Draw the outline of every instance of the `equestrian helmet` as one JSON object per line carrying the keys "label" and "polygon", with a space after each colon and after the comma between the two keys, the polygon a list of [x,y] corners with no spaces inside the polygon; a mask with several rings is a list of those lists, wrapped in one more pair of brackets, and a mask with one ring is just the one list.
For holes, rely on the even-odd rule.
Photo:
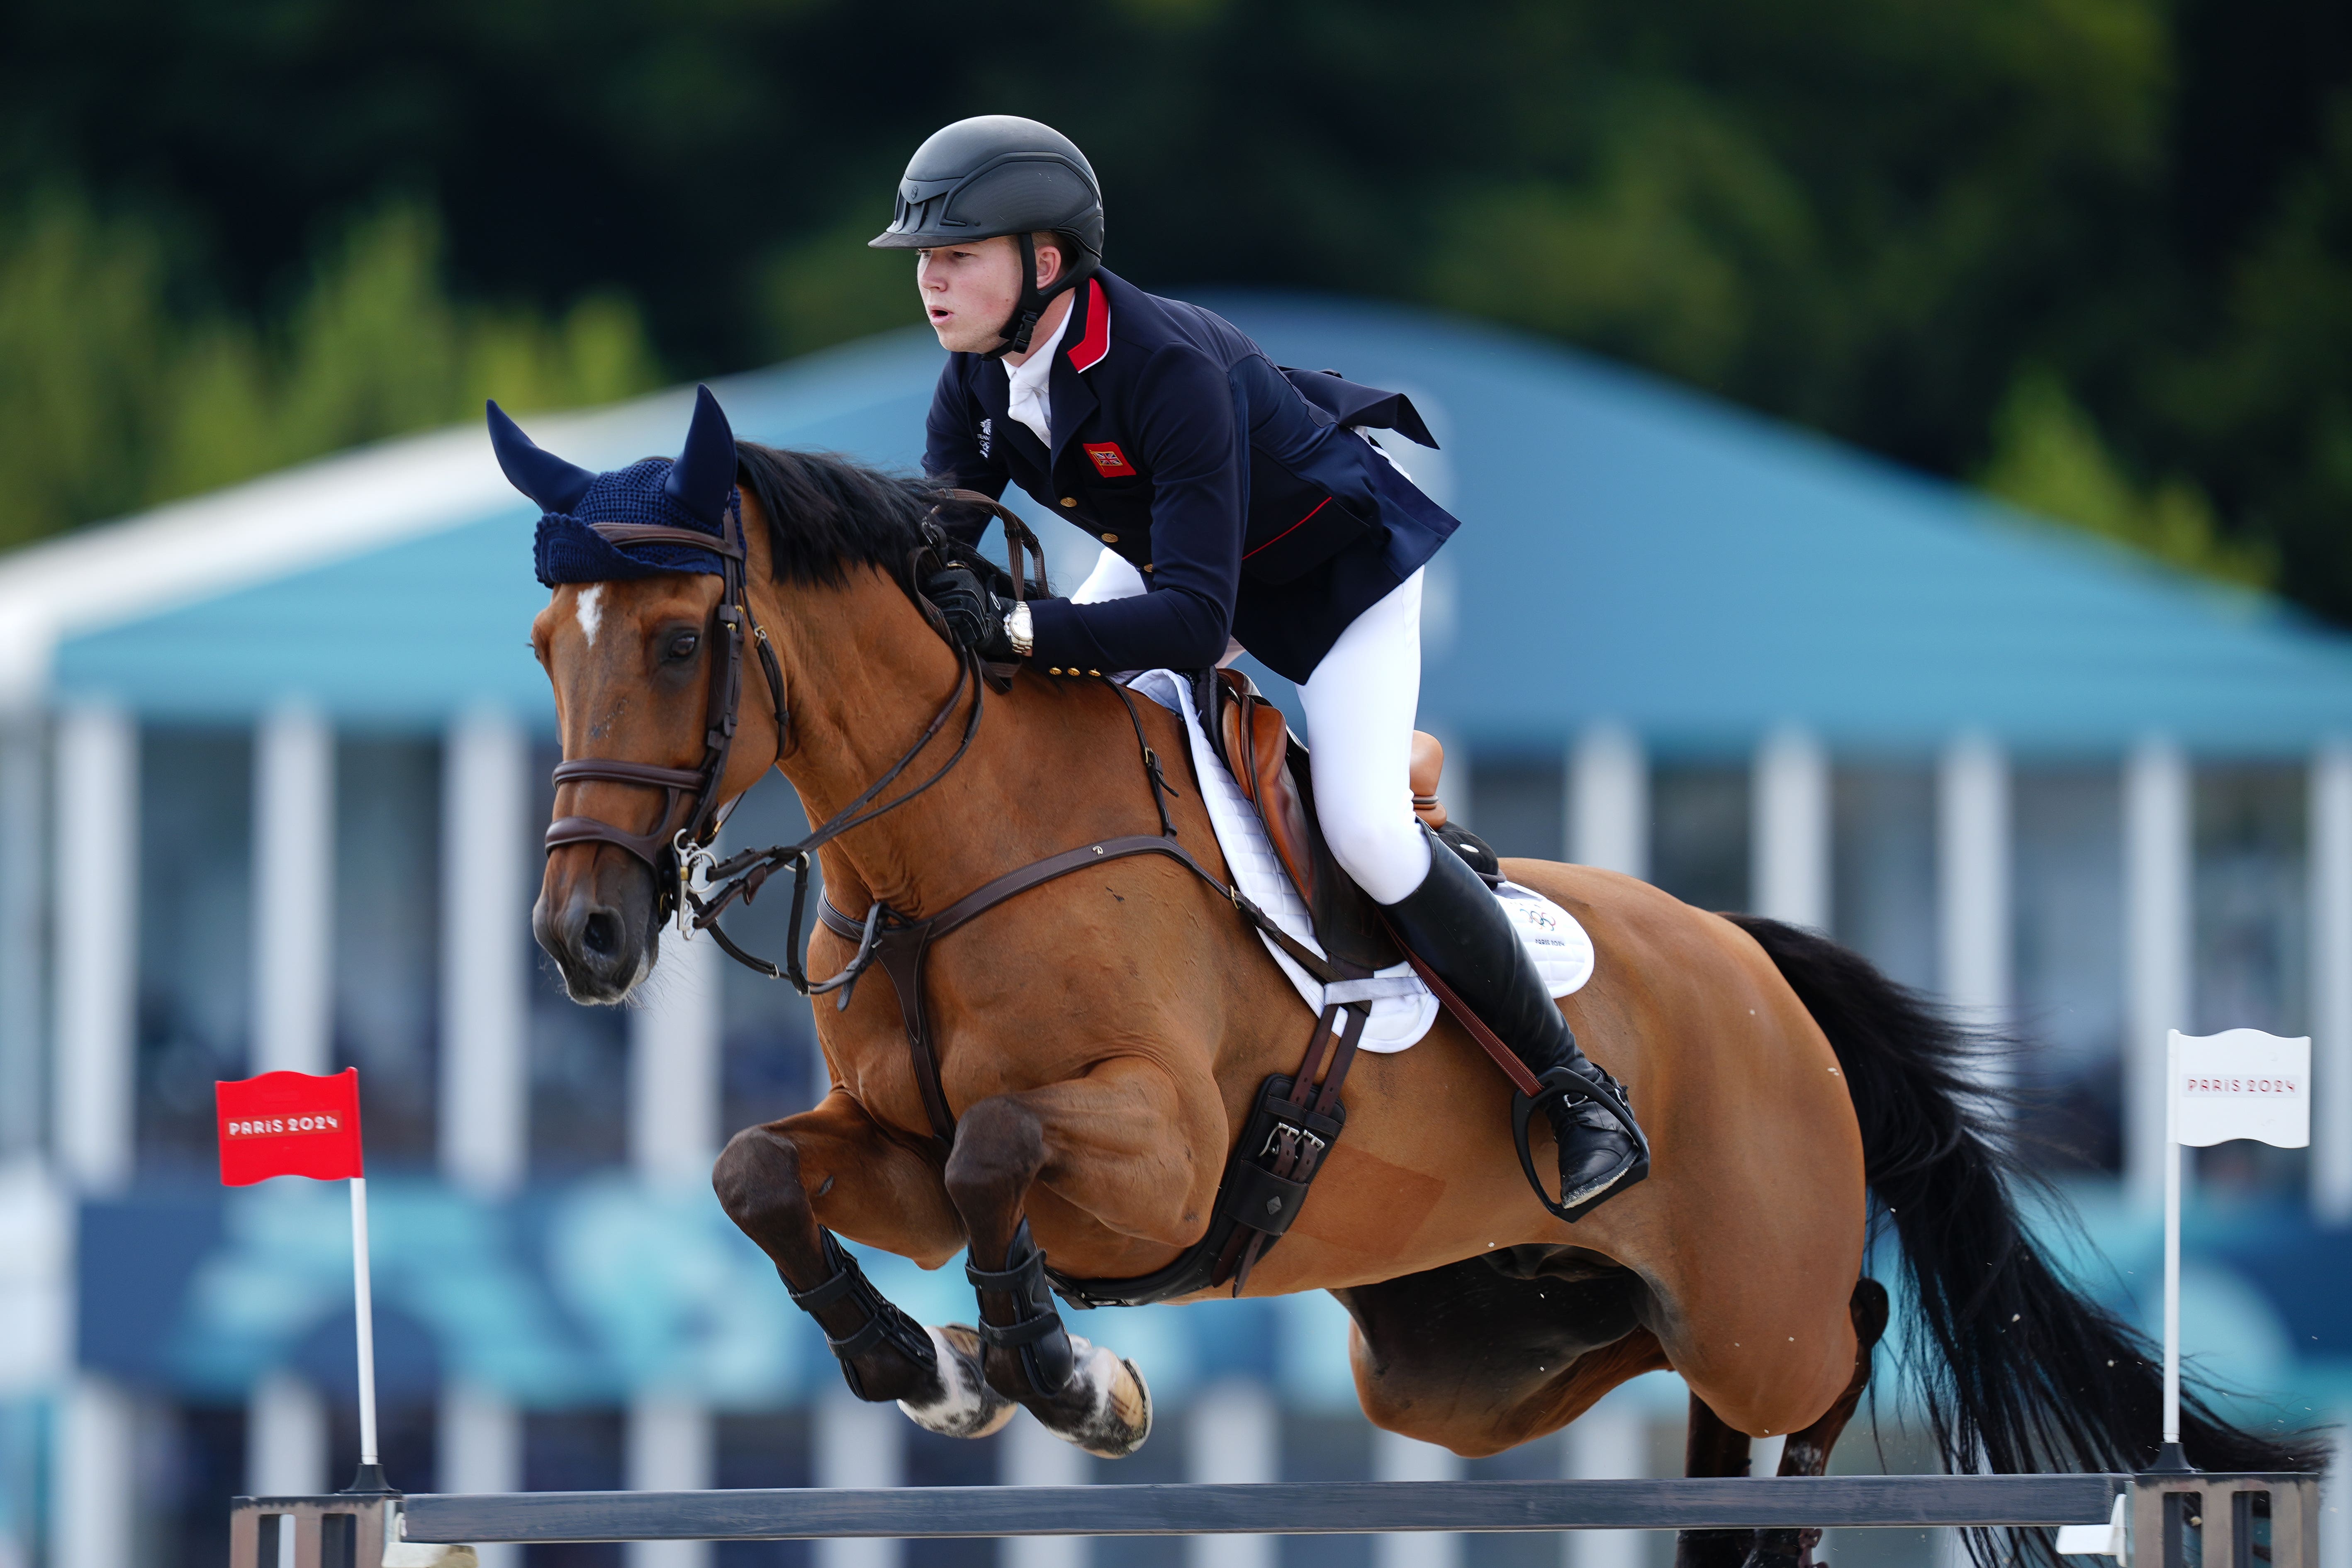
{"label": "equestrian helmet", "polygon": [[1082,277],[1103,255],[1104,216],[1098,183],[1086,157],[1069,139],[1039,121],[1012,115],[983,115],[957,121],[933,133],[914,153],[898,187],[892,224],[869,247],[905,249],[925,248],[1051,230],[1072,240],[1081,252],[1067,272]]}

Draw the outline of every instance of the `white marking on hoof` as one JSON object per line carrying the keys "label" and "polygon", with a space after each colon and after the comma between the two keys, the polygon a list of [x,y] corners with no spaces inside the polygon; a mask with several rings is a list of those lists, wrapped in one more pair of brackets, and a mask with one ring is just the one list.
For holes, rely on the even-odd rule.
{"label": "white marking on hoof", "polygon": [[[1083,1383],[1091,1396],[1086,1411],[1076,1422],[1065,1427],[1048,1424],[1048,1429],[1090,1454],[1105,1458],[1121,1458],[1139,1449],[1150,1434],[1153,1409],[1147,1384],[1134,1363],[1073,1333],[1070,1337],[1074,1359],[1074,1383]],[[1062,1397],[1068,1398],[1076,1390],[1066,1390]]]}
{"label": "white marking on hoof", "polygon": [[935,1433],[956,1437],[983,1437],[997,1432],[1011,1419],[1018,1405],[989,1385],[981,1369],[979,1336],[973,1328],[955,1323],[942,1327],[925,1326],[936,1350],[938,1374],[943,1391],[937,1400],[921,1405],[900,1399],[898,1406],[918,1425]]}

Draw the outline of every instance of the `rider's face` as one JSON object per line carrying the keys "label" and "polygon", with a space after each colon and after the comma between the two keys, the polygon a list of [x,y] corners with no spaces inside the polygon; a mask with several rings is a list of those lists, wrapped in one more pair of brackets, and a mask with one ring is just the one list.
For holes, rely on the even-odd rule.
{"label": "rider's face", "polygon": [[[919,252],[917,277],[919,296],[941,346],[950,352],[981,353],[994,348],[1019,297],[1020,250],[1013,237],[999,237],[963,246],[936,247]],[[1041,284],[1057,270],[1060,258],[1052,247],[1039,247],[1037,256]]]}

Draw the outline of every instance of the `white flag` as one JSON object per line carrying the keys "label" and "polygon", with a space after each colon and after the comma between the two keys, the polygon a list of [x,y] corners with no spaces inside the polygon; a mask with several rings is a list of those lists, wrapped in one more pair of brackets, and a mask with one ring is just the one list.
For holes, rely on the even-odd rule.
{"label": "white flag", "polygon": [[2289,1149],[2309,1145],[2309,1037],[2284,1038],[2244,1027],[2208,1037],[2189,1037],[2172,1030],[2168,1040],[2170,1107],[2177,1143],[2201,1147],[2238,1139],[2250,1139]]}

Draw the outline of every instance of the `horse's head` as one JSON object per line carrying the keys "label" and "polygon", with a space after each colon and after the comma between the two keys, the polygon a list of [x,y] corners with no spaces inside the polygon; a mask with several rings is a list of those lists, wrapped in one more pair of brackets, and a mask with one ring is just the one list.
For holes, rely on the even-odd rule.
{"label": "horse's head", "polygon": [[559,965],[572,998],[582,1003],[617,1003],[653,968],[662,918],[675,906],[679,853],[709,842],[723,803],[753,784],[777,757],[772,700],[763,658],[750,657],[747,538],[736,489],[736,447],[723,412],[703,389],[681,456],[593,474],[536,447],[493,403],[488,410],[494,444],[506,476],[543,509],[535,547],[537,574],[552,596],[532,625],[532,646],[552,685],[563,752],[542,889],[533,914],[534,935]]}

